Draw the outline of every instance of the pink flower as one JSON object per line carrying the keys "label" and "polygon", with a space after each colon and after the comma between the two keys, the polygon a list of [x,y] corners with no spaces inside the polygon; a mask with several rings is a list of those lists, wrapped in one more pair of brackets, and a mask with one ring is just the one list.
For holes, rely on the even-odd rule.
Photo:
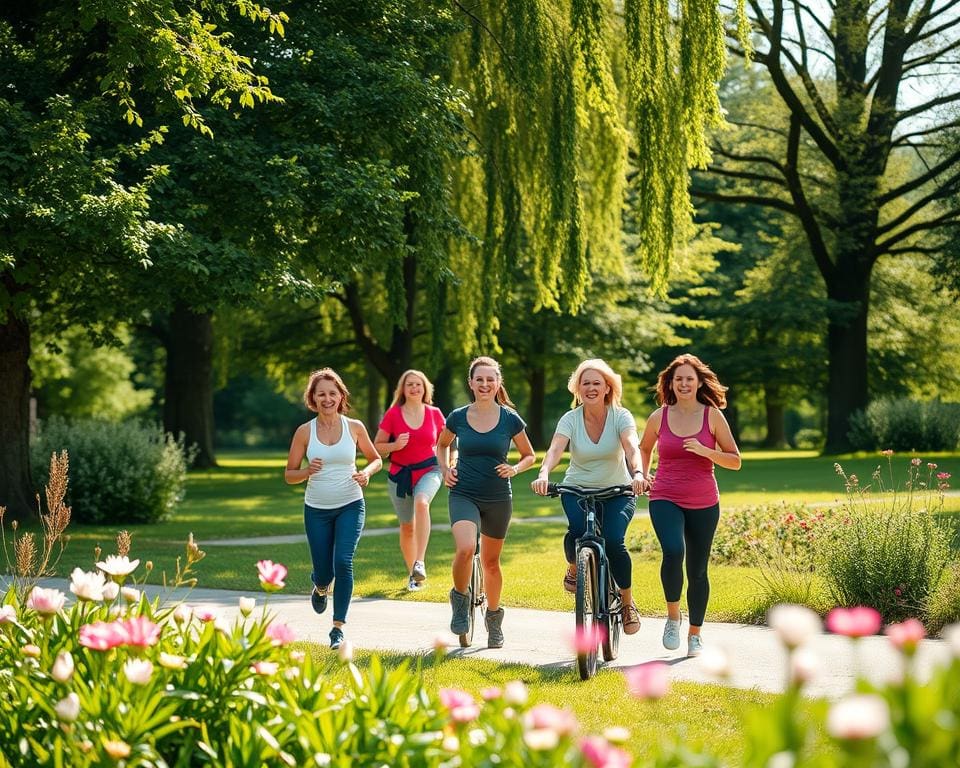
{"label": "pink flower", "polygon": [[879,612],[872,608],[863,606],[848,608],[835,608],[829,612],[826,618],[826,625],[828,630],[833,633],[856,638],[873,635],[880,631],[882,624],[882,618]]}
{"label": "pink flower", "polygon": [[560,735],[567,735],[576,729],[577,723],[575,716],[570,710],[558,708],[550,704],[542,703],[533,707],[526,713],[524,720],[526,727],[533,730],[548,729]]}
{"label": "pink flower", "polygon": [[915,651],[919,643],[926,635],[925,629],[922,623],[913,617],[903,622],[887,626],[885,633],[895,647],[909,655]]}
{"label": "pink flower", "polygon": [[669,691],[669,683],[666,665],[662,662],[648,662],[628,668],[625,672],[628,688],[631,694],[643,700],[655,700],[663,697]]}
{"label": "pink flower", "polygon": [[608,741],[598,736],[589,736],[582,741],[580,745],[581,752],[588,763],[596,768],[629,768],[631,761],[630,755],[621,749],[611,745]]}
{"label": "pink flower", "polygon": [[161,632],[161,627],[144,616],[140,616],[122,622],[127,634],[127,639],[125,644],[140,647],[147,647],[156,644],[159,639]]}
{"label": "pink flower", "polygon": [[125,644],[127,640],[127,632],[122,622],[105,622],[100,621],[81,626],[79,632],[79,643],[83,646],[94,650],[103,651]]}
{"label": "pink flower", "polygon": [[872,694],[857,694],[849,697],[831,706],[827,718],[826,727],[829,734],[835,738],[846,740],[858,740],[874,738],[887,729],[890,723],[890,715],[887,703],[879,696]]}
{"label": "pink flower", "polygon": [[262,660],[255,663],[251,666],[251,670],[258,675],[269,676],[276,674],[279,668],[279,664],[275,662],[264,661]]}
{"label": "pink flower", "polygon": [[571,648],[577,654],[588,654],[595,650],[602,641],[606,640],[606,628],[600,625],[595,624],[588,627],[577,627],[570,639]]}
{"label": "pink flower", "polygon": [[490,701],[498,699],[501,697],[503,692],[501,688],[495,686],[483,688],[480,692],[481,697],[486,701]]}
{"label": "pink flower", "polygon": [[889,457],[893,455],[894,451],[890,449],[886,449],[879,452],[884,456]]}
{"label": "pink flower", "polygon": [[212,622],[217,620],[218,616],[215,612],[208,608],[203,607],[199,607],[194,610],[193,615],[199,620],[203,622]]}
{"label": "pink flower", "polygon": [[937,479],[941,481],[945,481],[951,478],[951,473],[947,472],[939,472],[936,476]]}
{"label": "pink flower", "polygon": [[63,608],[65,603],[66,595],[62,592],[56,589],[48,589],[40,587],[34,587],[31,591],[25,606],[43,615],[53,615],[60,612]]}
{"label": "pink flower", "polygon": [[267,628],[265,633],[268,638],[272,641],[274,645],[282,646],[295,640],[295,633],[287,624],[279,623],[271,623]]}
{"label": "pink flower", "polygon": [[911,460],[911,464],[916,467],[919,467],[922,462],[923,461],[919,458],[914,458]]}
{"label": "pink flower", "polygon": [[0,625],[8,623],[16,622],[17,618],[16,608],[13,605],[5,604],[0,607]]}
{"label": "pink flower", "polygon": [[470,722],[479,716],[479,707],[470,694],[459,689],[451,688],[441,688],[438,693],[442,705],[450,711],[451,717],[455,722],[462,723]]}
{"label": "pink flower", "polygon": [[268,592],[278,591],[284,588],[285,584],[284,580],[288,572],[286,567],[281,564],[268,560],[262,560],[257,563],[257,567],[262,588]]}
{"label": "pink flower", "polygon": [[929,462],[928,461],[927,466],[929,470],[933,470],[937,469],[938,465],[935,463]]}

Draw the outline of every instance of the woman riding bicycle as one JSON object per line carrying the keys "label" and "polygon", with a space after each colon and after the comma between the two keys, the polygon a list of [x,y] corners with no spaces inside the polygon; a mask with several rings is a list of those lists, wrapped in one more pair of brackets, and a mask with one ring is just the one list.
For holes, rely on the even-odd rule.
{"label": "woman riding bicycle", "polygon": [[[635,420],[630,411],[620,405],[622,394],[622,379],[604,360],[592,359],[581,362],[568,380],[568,390],[574,395],[573,408],[561,417],[536,479],[531,484],[533,491],[541,496],[548,493],[548,476],[569,445],[570,462],[562,483],[588,489],[598,489],[616,485],[631,485],[635,496],[645,492],[649,486],[642,470]],[[612,573],[620,591],[623,608],[623,626],[625,634],[635,634],[640,628],[639,616],[632,597],[632,563],[625,544],[626,530],[635,513],[636,499],[628,495],[598,501],[598,516]],[[576,591],[576,540],[585,532],[585,519],[576,497],[569,493],[561,493],[561,503],[570,524],[563,540],[567,566],[563,581],[564,590]]]}

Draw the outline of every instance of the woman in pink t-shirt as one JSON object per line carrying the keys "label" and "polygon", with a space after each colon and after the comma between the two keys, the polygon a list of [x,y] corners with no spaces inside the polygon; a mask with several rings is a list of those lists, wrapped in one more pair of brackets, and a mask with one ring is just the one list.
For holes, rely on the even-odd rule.
{"label": "woman in pink t-shirt", "polygon": [[411,591],[419,590],[426,578],[425,557],[431,528],[430,503],[442,484],[436,453],[437,440],[446,423],[440,410],[432,405],[433,385],[422,371],[410,369],[399,378],[392,403],[381,421],[373,443],[381,456],[391,458],[388,480],[388,495],[397,513],[400,525],[400,546],[408,572],[407,588]]}
{"label": "woman in pink t-shirt", "polygon": [[649,469],[653,447],[657,446],[658,464],[649,494],[650,518],[662,549],[661,577],[668,613],[663,634],[663,646],[674,651],[680,646],[680,600],[685,559],[688,582],[687,597],[689,617],[688,656],[698,656],[702,650],[701,629],[709,596],[708,562],[714,534],[719,520],[719,493],[714,473],[714,464],[737,471],[741,465],[740,454],[728,424],[720,410],[726,406],[726,387],[720,384],[715,373],[694,355],[686,354],[677,357],[659,374],[656,392],[660,407],[648,419],[640,444],[642,466],[645,472]]}

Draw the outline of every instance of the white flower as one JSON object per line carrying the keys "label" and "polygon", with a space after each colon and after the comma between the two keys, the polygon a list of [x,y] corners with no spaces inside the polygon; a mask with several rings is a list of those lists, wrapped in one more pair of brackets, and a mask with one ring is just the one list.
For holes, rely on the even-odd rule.
{"label": "white flower", "polygon": [[173,617],[176,622],[181,625],[189,622],[193,615],[193,609],[185,603],[180,603],[173,612]]}
{"label": "white flower", "polygon": [[0,625],[8,623],[15,622],[17,618],[17,613],[15,607],[9,604],[0,605]]}
{"label": "white flower", "polygon": [[526,731],[523,736],[523,739],[528,748],[535,751],[545,751],[555,749],[559,743],[559,736],[556,731],[550,728],[539,728]]}
{"label": "white flower", "polygon": [[159,664],[166,669],[177,670],[186,668],[187,664],[187,661],[185,657],[179,655],[160,652],[158,660]]}
{"label": "white flower", "polygon": [[469,743],[474,746],[480,746],[487,742],[487,735],[485,731],[479,728],[476,728],[469,731],[468,736]]}
{"label": "white flower", "polygon": [[506,703],[516,706],[523,706],[527,701],[529,697],[529,693],[525,684],[519,680],[515,680],[507,683],[504,687],[504,691],[503,698]]}
{"label": "white flower", "polygon": [[249,616],[255,608],[256,602],[255,598],[245,597],[239,597],[239,610],[244,617]]}
{"label": "white flower", "polygon": [[59,683],[65,683],[73,676],[75,669],[75,665],[72,656],[69,651],[64,651],[59,653],[51,670],[51,677]]}
{"label": "white flower", "polygon": [[459,739],[454,735],[447,735],[442,742],[442,748],[449,752],[455,752],[459,751],[460,745]]}
{"label": "white flower", "polygon": [[78,696],[75,692],[71,692],[68,696],[60,700],[54,707],[57,717],[64,722],[72,722],[76,720],[80,713],[80,701]]}
{"label": "white flower", "polygon": [[609,742],[613,744],[624,744],[630,738],[630,732],[627,728],[620,726],[611,726],[603,730],[603,737]]}
{"label": "white flower", "polygon": [[338,656],[341,662],[346,663],[351,662],[353,658],[353,647],[349,640],[343,640],[338,649]]}
{"label": "white flower", "polygon": [[86,572],[78,567],[73,570],[71,574],[71,579],[70,590],[79,600],[88,601],[99,602],[104,599],[104,588],[105,578],[102,572]]}
{"label": "white flower", "polygon": [[826,727],[829,734],[837,739],[854,740],[873,738],[886,730],[890,723],[890,715],[888,706],[885,700],[875,694],[856,694],[832,705],[828,713]]}
{"label": "white flower", "polygon": [[104,600],[111,602],[115,600],[120,590],[119,586],[116,582],[111,581],[104,583],[103,594]]}
{"label": "white flower", "polygon": [[808,682],[819,672],[820,666],[820,661],[818,656],[811,650],[807,648],[799,648],[791,654],[790,661],[790,672],[792,680],[802,684]]}
{"label": "white flower", "polygon": [[130,561],[127,556],[108,555],[104,561],[96,563],[97,567],[107,574],[114,577],[125,577],[132,573],[139,565],[139,559]]}
{"label": "white flower", "polygon": [[132,587],[124,587],[119,591],[126,603],[132,604],[140,601],[142,594],[140,590]]}
{"label": "white flower", "polygon": [[148,660],[142,659],[130,659],[124,663],[123,669],[126,677],[131,683],[138,685],[144,685],[148,683],[152,676],[154,668],[152,663]]}
{"label": "white flower", "polygon": [[728,654],[722,649],[714,645],[706,645],[697,660],[700,666],[706,674],[716,678],[725,678],[729,677],[731,670],[730,662]]}
{"label": "white flower", "polygon": [[768,614],[768,624],[777,634],[780,639],[788,648],[792,649],[802,645],[814,636],[820,633],[822,628],[822,623],[819,616],[811,610],[803,606],[790,604],[782,604],[773,607]]}
{"label": "white flower", "polygon": [[34,610],[43,615],[54,615],[63,609],[67,595],[56,589],[49,589],[35,586],[31,591],[26,603],[26,608]]}

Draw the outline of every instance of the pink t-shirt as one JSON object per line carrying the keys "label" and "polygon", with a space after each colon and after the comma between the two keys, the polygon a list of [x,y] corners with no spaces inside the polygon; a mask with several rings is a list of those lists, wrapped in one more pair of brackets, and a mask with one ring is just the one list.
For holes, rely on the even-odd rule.
{"label": "pink t-shirt", "polygon": [[[388,409],[378,427],[387,432],[393,441],[400,433],[409,432],[409,441],[404,448],[394,451],[390,455],[391,466],[389,471],[391,475],[396,475],[403,466],[413,465],[435,456],[437,440],[445,425],[445,420],[441,411],[433,405],[424,405],[425,411],[423,422],[419,428],[413,429],[406,423],[400,406],[393,406]],[[415,486],[419,479],[432,469],[413,470],[412,484]]]}
{"label": "pink t-shirt", "polygon": [[719,503],[719,493],[714,472],[714,463],[709,459],[685,450],[682,442],[694,436],[707,448],[716,448],[716,440],[709,427],[709,407],[704,407],[702,427],[695,435],[677,436],[670,429],[666,406],[662,410],[661,423],[658,438],[658,463],[653,485],[649,495],[650,500],[667,500],[685,509],[704,509]]}

